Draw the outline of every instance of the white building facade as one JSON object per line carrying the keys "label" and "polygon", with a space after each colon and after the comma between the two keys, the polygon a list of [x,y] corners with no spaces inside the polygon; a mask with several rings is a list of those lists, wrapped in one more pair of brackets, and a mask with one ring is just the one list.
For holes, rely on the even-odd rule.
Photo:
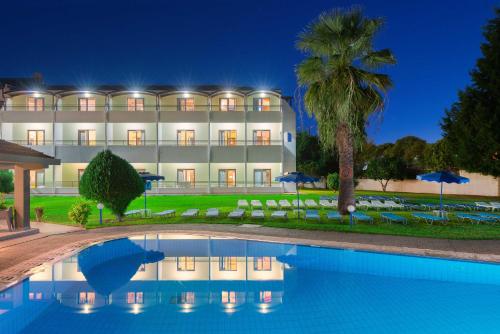
{"label": "white building facade", "polygon": [[88,163],[98,152],[107,149],[127,160],[139,171],[144,171],[164,176],[166,180],[153,184],[152,193],[220,193],[243,192],[283,192],[285,186],[274,181],[275,177],[295,170],[295,114],[289,104],[290,99],[282,96],[279,90],[257,90],[249,88],[225,89],[214,86],[205,86],[183,91],[171,86],[151,86],[141,90],[130,90],[117,86],[104,86],[91,90],[82,90],[67,86],[44,86],[30,87],[3,82],[0,100],[0,138],[33,148],[61,160],[61,165],[31,172],[32,193],[77,193],[79,180]]}

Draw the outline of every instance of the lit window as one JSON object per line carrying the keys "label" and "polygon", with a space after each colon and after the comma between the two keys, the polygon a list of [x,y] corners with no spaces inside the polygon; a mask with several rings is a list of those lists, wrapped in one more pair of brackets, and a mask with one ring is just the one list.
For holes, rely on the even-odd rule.
{"label": "lit window", "polygon": [[260,291],[259,294],[259,302],[262,303],[271,303],[272,301],[272,292],[270,291]]}
{"label": "lit window", "polygon": [[271,169],[255,169],[254,172],[254,186],[259,187],[270,187],[271,185]]}
{"label": "lit window", "polygon": [[271,257],[255,257],[254,260],[254,270],[257,271],[271,271],[272,267],[272,264]]}
{"label": "lit window", "polygon": [[254,130],[253,133],[253,144],[256,145],[270,145],[271,141],[271,131],[269,130]]}
{"label": "lit window", "polygon": [[219,146],[233,146],[237,144],[237,130],[219,130]]}
{"label": "lit window", "polygon": [[180,271],[194,271],[195,269],[195,257],[177,257],[177,270]]}
{"label": "lit window", "polygon": [[96,107],[96,102],[95,98],[79,98],[78,101],[78,111],[88,111],[93,112],[96,110],[95,105]]}
{"label": "lit window", "polygon": [[79,293],[78,304],[88,304],[93,305],[95,302],[95,292],[81,292]]}
{"label": "lit window", "polygon": [[45,170],[30,170],[30,187],[33,188],[44,187],[45,185]]}
{"label": "lit window", "polygon": [[177,101],[177,110],[180,111],[195,111],[195,103],[194,98],[178,98]]}
{"label": "lit window", "polygon": [[264,98],[254,98],[253,101],[253,107],[254,111],[270,111],[270,98],[268,97]]}
{"label": "lit window", "polygon": [[127,295],[127,304],[143,304],[144,302],[143,296],[143,292],[128,292]]}
{"label": "lit window", "polygon": [[236,271],[237,269],[237,257],[220,257],[219,260],[219,267],[220,271]]}
{"label": "lit window", "polygon": [[27,137],[28,145],[45,145],[45,131],[43,130],[27,130]]}
{"label": "lit window", "polygon": [[234,291],[222,291],[221,298],[221,303],[224,304],[235,304],[237,299],[236,296],[236,292]]}
{"label": "lit window", "polygon": [[218,174],[218,181],[219,187],[236,187],[236,170],[234,169],[219,169]]}
{"label": "lit window", "polygon": [[235,111],[236,109],[236,99],[234,98],[220,98],[219,101],[219,110],[225,112],[231,111]]}
{"label": "lit window", "polygon": [[195,187],[195,170],[193,169],[178,169],[177,172],[177,185],[181,187]]}
{"label": "lit window", "polygon": [[131,146],[141,146],[145,145],[145,130],[128,130],[128,145]]}
{"label": "lit window", "polygon": [[42,97],[28,97],[28,111],[44,111],[44,103],[45,99]]}
{"label": "lit window", "polygon": [[177,130],[177,145],[180,146],[193,146],[195,143],[195,131],[193,130]]}
{"label": "lit window", "polygon": [[41,292],[29,292],[29,296],[28,294],[29,300],[42,300],[43,298],[43,293]]}
{"label": "lit window", "polygon": [[78,130],[78,145],[81,146],[95,146],[96,144],[96,130],[91,129],[93,130]]}
{"label": "lit window", "polygon": [[127,101],[127,105],[128,111],[144,111],[144,98],[128,98]]}

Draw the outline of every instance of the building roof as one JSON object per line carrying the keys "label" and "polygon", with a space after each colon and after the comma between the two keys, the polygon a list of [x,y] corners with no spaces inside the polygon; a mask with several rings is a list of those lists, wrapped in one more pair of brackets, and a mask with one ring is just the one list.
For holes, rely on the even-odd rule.
{"label": "building roof", "polygon": [[24,146],[0,139],[0,167],[7,168],[11,168],[15,165],[22,165],[33,169],[40,168],[45,168],[49,165],[60,165],[60,160],[52,157],[40,152]]}

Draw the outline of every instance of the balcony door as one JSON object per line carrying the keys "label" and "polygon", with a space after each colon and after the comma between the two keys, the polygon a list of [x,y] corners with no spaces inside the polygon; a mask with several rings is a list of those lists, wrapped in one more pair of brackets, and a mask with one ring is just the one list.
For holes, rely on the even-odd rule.
{"label": "balcony door", "polygon": [[45,130],[27,130],[27,144],[32,146],[43,145],[45,144]]}
{"label": "balcony door", "polygon": [[181,187],[195,187],[195,170],[193,169],[177,169],[177,185]]}
{"label": "balcony door", "polygon": [[85,112],[89,111],[90,112],[94,112],[96,111],[95,106],[96,108],[96,102],[95,98],[79,98],[78,101],[78,111]]}
{"label": "balcony door", "polygon": [[254,130],[253,133],[253,144],[256,145],[270,145],[271,138],[271,134],[270,130]]}
{"label": "balcony door", "polygon": [[219,187],[236,187],[236,170],[234,169],[219,169],[218,174],[218,179]]}
{"label": "balcony door", "polygon": [[78,130],[78,145],[81,146],[95,146],[96,144],[96,130]]}
{"label": "balcony door", "polygon": [[220,98],[219,101],[219,110],[225,112],[229,112],[236,111],[236,99],[234,98]]}
{"label": "balcony door", "polygon": [[128,145],[131,146],[144,146],[145,144],[145,130],[128,130]]}
{"label": "balcony door", "polygon": [[254,172],[254,186],[257,187],[270,187],[271,185],[271,170],[269,169],[255,169]]}
{"label": "balcony door", "polygon": [[177,130],[177,145],[180,146],[191,146],[195,144],[195,131],[193,130]]}
{"label": "balcony door", "polygon": [[232,146],[236,145],[237,141],[237,131],[235,130],[219,130],[219,146]]}
{"label": "balcony door", "polygon": [[44,111],[45,99],[42,97],[28,97],[27,106],[28,104],[28,111],[32,112],[39,111]]}
{"label": "balcony door", "polygon": [[266,97],[268,98],[254,98],[253,101],[253,110],[256,111],[270,111],[270,98]]}
{"label": "balcony door", "polygon": [[194,98],[177,98],[177,110],[180,111],[186,112],[186,111],[190,112],[195,111],[195,103]]}
{"label": "balcony door", "polygon": [[144,111],[144,98],[128,98],[127,101],[127,110],[132,112],[139,111]]}

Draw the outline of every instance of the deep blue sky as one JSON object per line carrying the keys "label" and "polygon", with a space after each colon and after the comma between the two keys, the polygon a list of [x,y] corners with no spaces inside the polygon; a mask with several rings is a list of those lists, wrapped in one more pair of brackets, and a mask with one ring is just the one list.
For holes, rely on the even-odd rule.
{"label": "deep blue sky", "polygon": [[[387,23],[376,42],[376,47],[393,49],[399,63],[388,71],[396,86],[391,90],[383,118],[370,126],[369,135],[377,143],[392,141],[404,135],[415,135],[430,141],[438,140],[441,134],[438,123],[446,108],[456,99],[456,92],[470,81],[468,74],[480,52],[479,47],[482,40],[481,28],[493,14],[494,0],[376,0],[355,1],[287,0],[229,1],[223,0],[201,1],[104,0],[62,1],[10,1],[2,3],[2,39],[0,55],[0,76],[28,76],[37,71],[42,72],[46,81],[51,84],[69,83],[88,87],[93,84],[123,83],[135,88],[145,84],[161,83],[187,86],[197,84],[248,85],[265,88],[279,87],[285,94],[294,95],[296,90],[294,67],[303,57],[294,47],[296,36],[306,24],[326,9],[361,4],[368,16],[384,16]],[[304,126],[309,127],[312,122],[306,121]]]}

